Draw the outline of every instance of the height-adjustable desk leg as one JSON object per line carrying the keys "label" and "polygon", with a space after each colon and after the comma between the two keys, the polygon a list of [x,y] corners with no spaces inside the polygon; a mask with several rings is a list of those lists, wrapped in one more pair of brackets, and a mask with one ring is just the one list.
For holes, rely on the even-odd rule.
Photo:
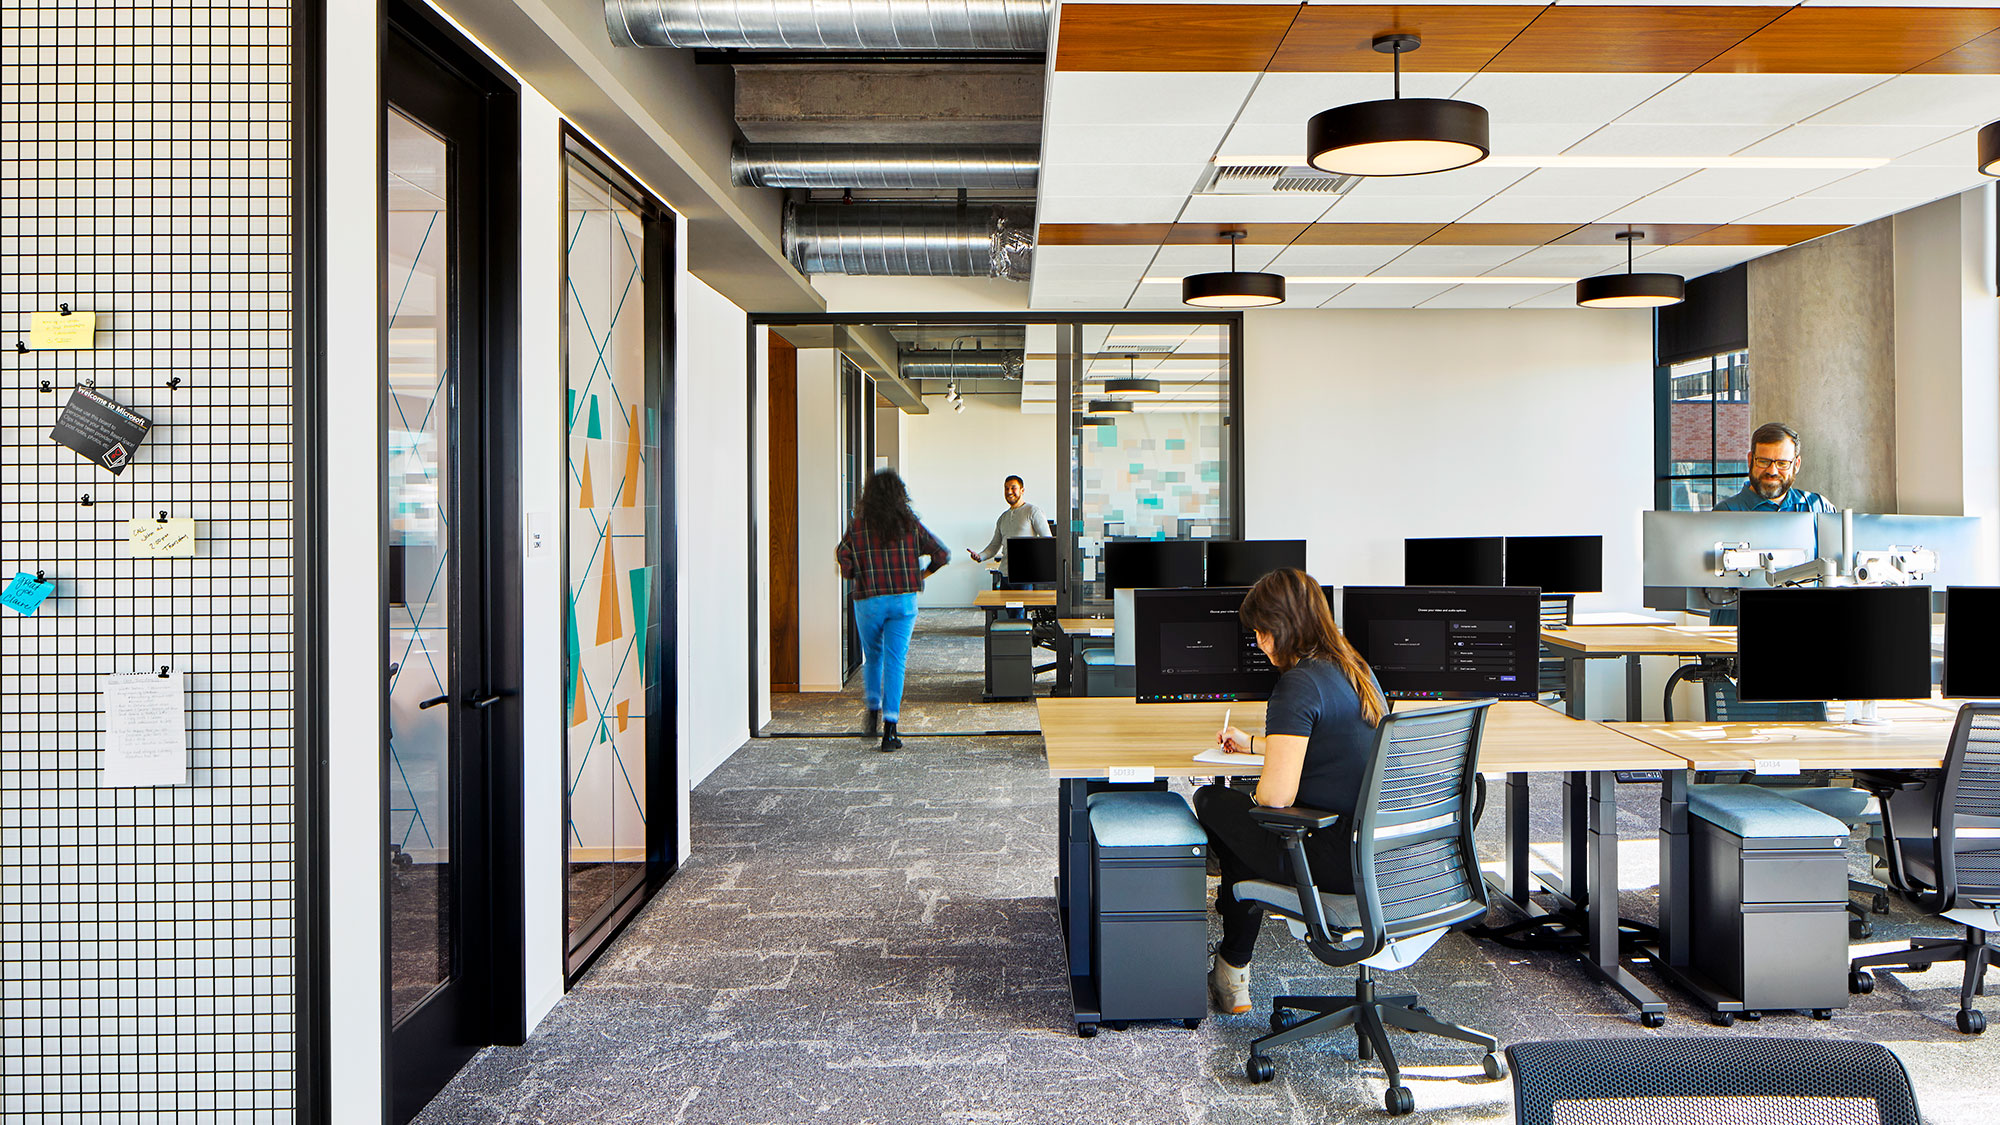
{"label": "height-adjustable desk leg", "polygon": [[1586,705],[1586,675],[1587,659],[1579,654],[1564,657],[1565,673],[1565,709],[1570,718],[1588,719]]}
{"label": "height-adjustable desk leg", "polygon": [[1625,717],[1627,721],[1634,722],[1643,721],[1643,672],[1640,654],[1632,653],[1624,657],[1626,686]]}
{"label": "height-adjustable desk leg", "polygon": [[1686,770],[1664,770],[1662,774],[1661,818],[1659,840],[1659,924],[1662,958],[1669,966],[1686,967],[1689,961],[1690,857],[1688,799],[1690,772]]}
{"label": "height-adjustable desk leg", "polygon": [[1505,830],[1503,856],[1503,894],[1518,905],[1527,905],[1531,891],[1530,874],[1529,790],[1528,773],[1508,773],[1505,778]]}
{"label": "height-adjustable desk leg", "polygon": [[1561,810],[1564,870],[1553,889],[1561,893],[1574,907],[1582,908],[1590,902],[1592,860],[1588,829],[1589,775],[1581,772],[1570,772],[1563,775]]}
{"label": "height-adjustable desk leg", "polygon": [[1645,1019],[1664,1020],[1665,1002],[1622,966],[1619,933],[1619,881],[1616,774],[1611,771],[1594,771],[1588,774],[1587,820],[1590,852],[1586,919],[1587,941],[1586,969],[1636,1004]]}

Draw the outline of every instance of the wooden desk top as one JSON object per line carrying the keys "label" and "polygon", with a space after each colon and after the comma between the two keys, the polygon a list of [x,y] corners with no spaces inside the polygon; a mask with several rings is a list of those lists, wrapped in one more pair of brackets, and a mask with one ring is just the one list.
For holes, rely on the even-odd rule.
{"label": "wooden desk top", "polygon": [[[1261,771],[1257,765],[1223,766],[1191,760],[1210,746],[1226,712],[1234,726],[1254,734],[1262,734],[1265,708],[1263,702],[1138,704],[1130,697],[1044,698],[1037,701],[1051,778],[1104,777],[1113,766],[1150,767],[1160,776],[1253,775]],[[1491,707],[1482,740],[1480,768],[1485,772],[1558,772],[1607,769],[1680,769],[1683,759],[1624,735],[1614,726],[1571,719],[1533,702],[1503,702]]]}
{"label": "wooden desk top", "polygon": [[[1696,770],[1752,771],[1759,759],[1798,760],[1801,769],[1920,769],[1941,767],[1955,719],[1942,711],[1930,710],[1931,717],[1900,717],[1880,726],[1858,726],[1841,723],[1614,723],[1626,735],[1678,756]],[[1913,716],[1925,713],[1914,707],[1908,710]]]}
{"label": "wooden desk top", "polygon": [[1727,626],[1631,625],[1573,625],[1565,629],[1540,631],[1543,643],[1589,656],[1608,656],[1638,654],[1663,654],[1696,655],[1733,654],[1736,650],[1736,629]]}
{"label": "wooden desk top", "polygon": [[[1072,634],[1092,635],[1097,630],[1114,630],[1115,618],[1058,618],[1058,625],[1064,632]],[[1097,635],[1112,635],[1108,631]]]}
{"label": "wooden desk top", "polygon": [[1056,590],[986,590],[975,594],[974,605],[980,608],[1003,608],[1013,603],[1026,607],[1043,608],[1056,606]]}

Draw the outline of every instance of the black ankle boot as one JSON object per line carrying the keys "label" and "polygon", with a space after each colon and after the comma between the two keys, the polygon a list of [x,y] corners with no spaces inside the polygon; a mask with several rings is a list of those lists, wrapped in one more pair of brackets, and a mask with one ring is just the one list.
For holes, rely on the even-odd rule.
{"label": "black ankle boot", "polygon": [[864,712],[863,729],[864,736],[873,736],[878,733],[881,713],[879,709],[869,709]]}
{"label": "black ankle boot", "polygon": [[888,720],[883,723],[882,738],[879,748],[882,752],[890,752],[901,748],[903,744],[898,734],[896,721]]}

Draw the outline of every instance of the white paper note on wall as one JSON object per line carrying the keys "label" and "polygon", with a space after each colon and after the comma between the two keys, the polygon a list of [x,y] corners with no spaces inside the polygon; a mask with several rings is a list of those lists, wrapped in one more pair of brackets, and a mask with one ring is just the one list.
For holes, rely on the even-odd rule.
{"label": "white paper note on wall", "polygon": [[149,672],[115,674],[104,677],[100,688],[105,719],[101,784],[106,787],[180,785],[187,784],[187,728],[184,672],[174,669],[164,676]]}

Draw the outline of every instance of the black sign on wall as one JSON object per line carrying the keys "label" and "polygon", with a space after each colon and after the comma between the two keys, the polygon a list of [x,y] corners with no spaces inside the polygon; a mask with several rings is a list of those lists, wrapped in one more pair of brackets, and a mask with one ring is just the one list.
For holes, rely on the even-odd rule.
{"label": "black sign on wall", "polygon": [[116,474],[122,474],[150,429],[150,420],[85,386],[78,386],[72,393],[50,434],[50,439]]}

